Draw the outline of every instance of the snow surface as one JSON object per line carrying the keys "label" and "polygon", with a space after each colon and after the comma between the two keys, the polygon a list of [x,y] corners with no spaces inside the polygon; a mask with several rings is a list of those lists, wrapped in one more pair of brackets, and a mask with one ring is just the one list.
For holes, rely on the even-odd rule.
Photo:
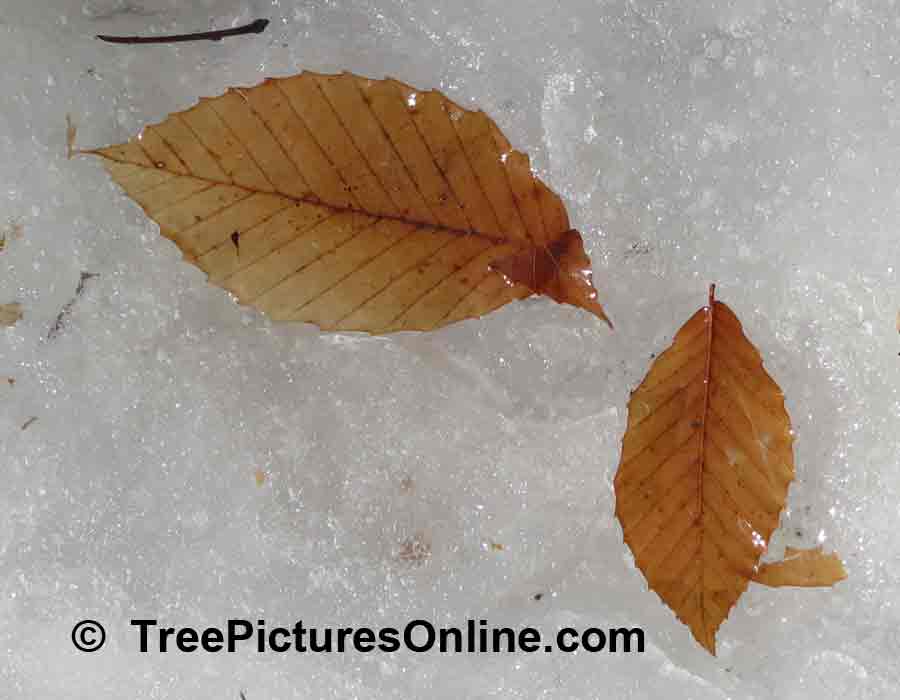
{"label": "snow surface", "polygon": [[[0,337],[0,404],[0,697],[13,699],[278,698],[890,698],[900,690],[900,477],[898,291],[900,196],[900,24],[896,0],[551,1],[311,2],[227,0],[5,0],[0,16],[0,226],[9,239],[1,256],[0,303],[21,301],[26,317]],[[429,335],[327,335],[308,325],[274,325],[205,282],[91,159],[65,160],[65,114],[72,114],[82,147],[117,143],[204,95],[305,69],[394,76],[486,110],[564,198],[594,260],[597,285],[617,330],[582,312],[537,299]],[[645,583],[622,542],[611,491],[629,394],[681,324],[703,303],[710,280],[741,318],[785,394],[797,436],[797,475],[772,551],[821,543],[843,555],[850,578],[832,590],[767,589],[752,584],[720,631],[718,659],[703,651]],[[281,624],[400,625],[414,616],[456,626],[471,617],[514,626],[643,626],[649,644],[642,655],[578,654],[139,654],[128,621],[136,616],[201,627],[239,616]],[[260,16],[273,21],[264,35],[175,46],[112,46],[93,39],[94,33],[155,34],[231,27]],[[75,652],[69,630],[82,618],[100,619],[110,635],[102,652]],[[46,336],[84,271],[94,273],[54,339]],[[431,550],[420,563],[403,555]]]}

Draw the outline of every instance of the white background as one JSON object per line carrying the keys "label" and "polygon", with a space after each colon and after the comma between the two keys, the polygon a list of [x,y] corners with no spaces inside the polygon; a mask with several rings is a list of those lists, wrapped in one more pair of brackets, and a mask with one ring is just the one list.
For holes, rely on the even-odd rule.
{"label": "white background", "polygon": [[[0,335],[0,394],[0,697],[33,699],[198,698],[265,700],[280,698],[890,698],[900,689],[900,588],[897,280],[900,201],[900,28],[895,0],[802,0],[522,2],[307,2],[130,0],[5,0],[0,17],[0,221],[10,238],[0,258],[0,303],[22,302],[26,318]],[[594,261],[596,285],[617,330],[576,309],[534,299],[428,335],[329,335],[305,325],[273,325],[207,282],[112,183],[94,158],[65,159],[65,114],[71,113],[84,148],[119,142],[199,98],[305,69],[392,75],[421,88],[437,87],[462,105],[484,108],[564,199]],[[767,589],[752,584],[718,634],[719,657],[710,657],[646,586],[622,541],[611,491],[630,393],[680,325],[703,303],[711,280],[741,319],[785,393],[796,432],[797,477],[770,554],[819,543],[842,554],[850,578],[831,590]],[[131,617],[203,627],[237,616],[283,624],[398,625],[419,616],[450,626],[472,617],[515,626],[642,626],[649,644],[644,655],[577,654],[137,654]],[[264,35],[176,46],[115,46],[94,40],[94,33],[156,34],[230,27],[260,17],[273,21]],[[105,622],[107,647],[90,656],[71,648],[70,626],[88,616]],[[54,340],[46,336],[84,271],[94,272]],[[401,556],[412,541],[431,552],[419,563]]]}

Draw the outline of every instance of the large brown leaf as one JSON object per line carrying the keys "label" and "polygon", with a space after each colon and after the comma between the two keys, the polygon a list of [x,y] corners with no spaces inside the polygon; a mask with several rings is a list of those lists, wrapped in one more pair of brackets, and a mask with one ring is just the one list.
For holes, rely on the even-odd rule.
{"label": "large brown leaf", "polygon": [[[700,644],[715,655],[715,633],[740,596],[758,573],[758,562],[778,522],[794,472],[791,426],[780,389],[764,369],[759,353],[744,334],[740,322],[728,306],[715,300],[712,286],[708,305],[697,312],[678,332],[671,347],[657,358],[642,384],[632,393],[620,464],[615,480],[616,510],[626,541],[649,585],[687,626]],[[813,567],[769,568],[759,581],[776,585],[829,585],[839,579],[830,564],[816,574]],[[815,553],[804,563],[811,564]]]}
{"label": "large brown leaf", "polygon": [[234,89],[151,126],[125,144],[87,151],[102,156],[111,175],[210,280],[277,320],[308,321],[326,329],[377,332],[431,329],[486,313],[516,299],[539,293],[586,309],[606,319],[591,282],[590,264],[578,232],[571,229],[562,201],[531,173],[528,157],[514,150],[485,113],[465,110],[436,91],[420,92],[395,80],[371,80],[350,74],[323,75],[307,72],[285,79],[270,79],[255,87]]}

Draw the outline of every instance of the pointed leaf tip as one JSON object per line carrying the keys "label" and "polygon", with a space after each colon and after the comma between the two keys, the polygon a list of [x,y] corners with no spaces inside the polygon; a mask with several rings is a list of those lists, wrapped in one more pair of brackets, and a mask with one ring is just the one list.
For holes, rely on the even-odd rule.
{"label": "pointed leaf tip", "polygon": [[588,310],[612,327],[611,323],[597,299],[597,292],[593,285],[590,261],[584,249],[582,237],[578,231],[570,228],[556,240],[544,247],[535,247],[530,250],[499,260],[493,264],[494,268],[503,274],[511,283],[524,285],[535,293],[547,296],[558,302],[572,305]]}

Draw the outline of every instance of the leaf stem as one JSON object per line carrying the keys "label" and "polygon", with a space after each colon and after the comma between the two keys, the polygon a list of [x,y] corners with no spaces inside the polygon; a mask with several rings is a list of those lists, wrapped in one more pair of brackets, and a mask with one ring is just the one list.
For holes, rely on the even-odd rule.
{"label": "leaf stem", "polygon": [[170,43],[205,40],[218,41],[226,37],[253,33],[258,34],[263,32],[269,23],[268,19],[258,19],[250,23],[239,27],[229,29],[183,34],[154,37],[97,35],[96,38],[110,43],[127,44],[139,44]]}

